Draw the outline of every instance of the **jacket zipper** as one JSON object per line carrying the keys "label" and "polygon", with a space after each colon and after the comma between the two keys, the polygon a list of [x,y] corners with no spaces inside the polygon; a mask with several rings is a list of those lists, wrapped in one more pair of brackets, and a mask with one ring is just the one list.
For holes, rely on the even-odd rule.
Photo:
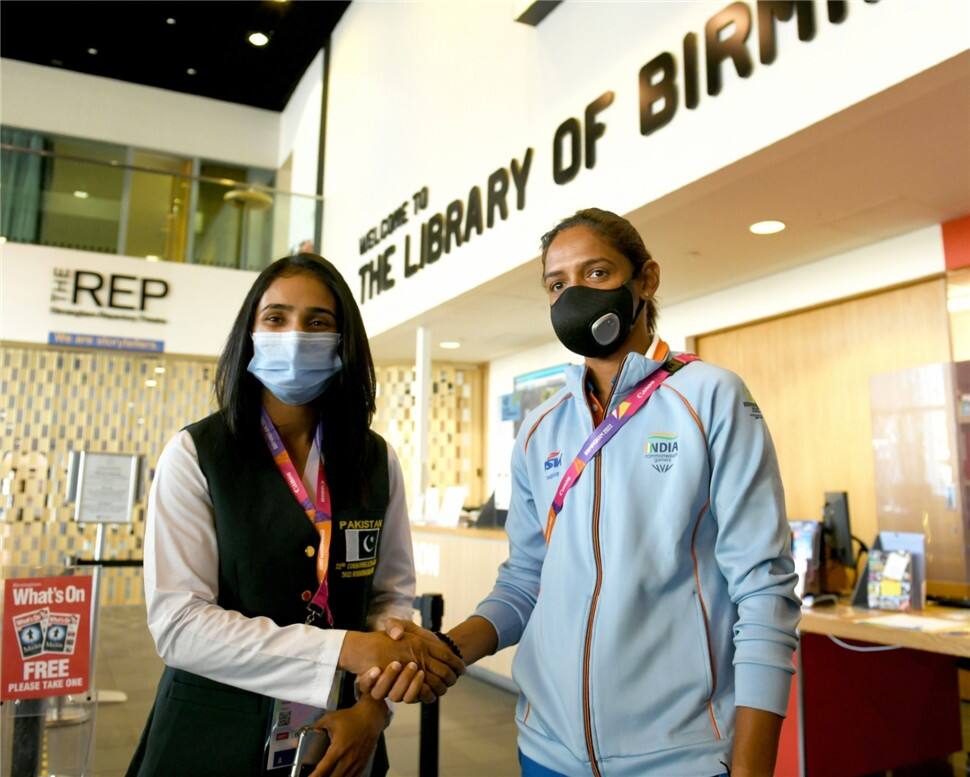
{"label": "jacket zipper", "polygon": [[[602,777],[597,762],[593,732],[590,698],[590,671],[592,630],[599,597],[602,585],[603,572],[599,533],[599,523],[601,488],[601,452],[596,454],[594,466],[594,500],[592,522],[592,536],[594,556],[596,568],[596,579],[589,612],[584,647],[583,674],[583,707],[585,738],[591,767],[594,777]],[[604,408],[604,415],[609,412],[609,408],[620,377],[618,373]],[[590,409],[594,429],[596,425]],[[586,377],[584,372],[584,387]]]}
{"label": "jacket zipper", "polygon": [[590,670],[592,629],[602,582],[602,563],[600,549],[598,526],[599,522],[601,458],[597,453],[594,466],[595,480],[592,532],[594,556],[597,574],[588,618],[584,650],[583,677],[583,709],[586,744],[593,774],[597,777],[602,777],[597,762],[592,727],[590,696]]}

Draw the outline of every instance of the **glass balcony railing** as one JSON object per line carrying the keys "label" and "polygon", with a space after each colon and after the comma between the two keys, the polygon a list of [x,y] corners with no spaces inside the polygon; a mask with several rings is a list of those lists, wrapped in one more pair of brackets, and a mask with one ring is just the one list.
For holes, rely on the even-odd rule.
{"label": "glass balcony railing", "polygon": [[[259,271],[279,256],[314,248],[315,227],[320,221],[322,198],[279,191],[266,183],[273,180],[273,171],[247,170],[118,147],[120,153],[103,152],[93,159],[7,142],[7,130],[0,151],[0,235],[8,241],[126,255],[154,261],[172,261]],[[248,181],[218,175],[221,171],[247,176]]]}

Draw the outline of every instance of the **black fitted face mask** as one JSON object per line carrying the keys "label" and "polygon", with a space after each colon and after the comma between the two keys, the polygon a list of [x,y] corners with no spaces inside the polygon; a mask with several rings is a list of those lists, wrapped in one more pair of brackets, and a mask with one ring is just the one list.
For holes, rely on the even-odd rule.
{"label": "black fitted face mask", "polygon": [[634,292],[631,281],[615,289],[606,290],[577,285],[567,288],[551,307],[551,318],[554,330],[559,340],[571,351],[585,357],[602,358],[614,352],[628,337],[644,303]]}

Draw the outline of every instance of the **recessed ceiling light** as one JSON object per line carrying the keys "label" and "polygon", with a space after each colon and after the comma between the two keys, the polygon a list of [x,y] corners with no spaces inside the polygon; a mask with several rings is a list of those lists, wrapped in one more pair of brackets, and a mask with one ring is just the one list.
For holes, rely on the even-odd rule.
{"label": "recessed ceiling light", "polygon": [[160,261],[160,257],[157,255],[146,255],[145,257],[147,261],[157,262]]}
{"label": "recessed ceiling light", "polygon": [[176,19],[171,17],[169,17],[165,20],[167,25],[175,25],[176,23]]}
{"label": "recessed ceiling light", "polygon": [[776,220],[766,220],[754,223],[750,225],[749,229],[753,234],[762,235],[768,235],[777,233],[786,229],[786,223]]}
{"label": "recessed ceiling light", "polygon": [[461,343],[457,341],[443,341],[438,344],[442,349],[451,350],[457,349],[461,347]]}
{"label": "recessed ceiling light", "polygon": [[165,372],[165,367],[161,366],[156,366],[153,371],[157,374],[164,374]]}
{"label": "recessed ceiling light", "polygon": [[197,72],[195,68],[190,67],[186,69],[186,71],[187,75],[194,76]]}
{"label": "recessed ceiling light", "polygon": [[248,36],[248,40],[253,46],[262,47],[266,45],[269,41],[269,37],[265,34],[261,32],[253,32]]}
{"label": "recessed ceiling light", "polygon": [[87,49],[87,53],[90,55],[95,55],[99,54],[97,49],[92,47]]}
{"label": "recessed ceiling light", "polygon": [[80,190],[76,190],[73,192],[73,196],[80,199],[86,199],[89,197],[89,193],[86,191]]}
{"label": "recessed ceiling light", "polygon": [[156,380],[152,379],[147,379],[145,382],[145,386],[150,388],[154,388],[158,385]]}

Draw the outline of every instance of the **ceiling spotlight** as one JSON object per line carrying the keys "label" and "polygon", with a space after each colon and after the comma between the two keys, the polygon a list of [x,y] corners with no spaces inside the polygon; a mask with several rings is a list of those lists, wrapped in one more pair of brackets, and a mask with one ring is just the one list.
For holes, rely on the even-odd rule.
{"label": "ceiling spotlight", "polygon": [[97,49],[92,47],[87,49],[87,53],[90,55],[95,55],[99,54]]}
{"label": "ceiling spotlight", "polygon": [[457,349],[461,347],[461,343],[457,341],[443,341],[438,344],[442,349],[451,350]]}
{"label": "ceiling spotlight", "polygon": [[85,199],[89,198],[89,193],[86,191],[80,190],[76,190],[73,192],[73,196],[79,199]]}
{"label": "ceiling spotlight", "polygon": [[186,69],[186,74],[192,76],[196,75],[197,71],[195,68],[190,67]]}
{"label": "ceiling spotlight", "polygon": [[147,379],[145,382],[145,386],[149,388],[153,388],[157,386],[158,384],[156,380],[152,379]]}
{"label": "ceiling spotlight", "polygon": [[167,17],[165,21],[167,25],[175,25],[176,23],[176,19],[171,17]]}
{"label": "ceiling spotlight", "polygon": [[157,255],[146,255],[145,258],[147,261],[156,262],[160,261],[160,257]]}
{"label": "ceiling spotlight", "polygon": [[786,229],[786,223],[776,220],[766,220],[754,223],[750,225],[749,229],[753,234],[762,235],[768,235],[778,233]]}
{"label": "ceiling spotlight", "polygon": [[157,374],[164,374],[165,372],[165,367],[161,366],[156,366],[153,371]]}
{"label": "ceiling spotlight", "polygon": [[265,34],[261,32],[253,32],[248,36],[248,40],[253,46],[262,47],[266,45],[269,41],[269,37]]}

